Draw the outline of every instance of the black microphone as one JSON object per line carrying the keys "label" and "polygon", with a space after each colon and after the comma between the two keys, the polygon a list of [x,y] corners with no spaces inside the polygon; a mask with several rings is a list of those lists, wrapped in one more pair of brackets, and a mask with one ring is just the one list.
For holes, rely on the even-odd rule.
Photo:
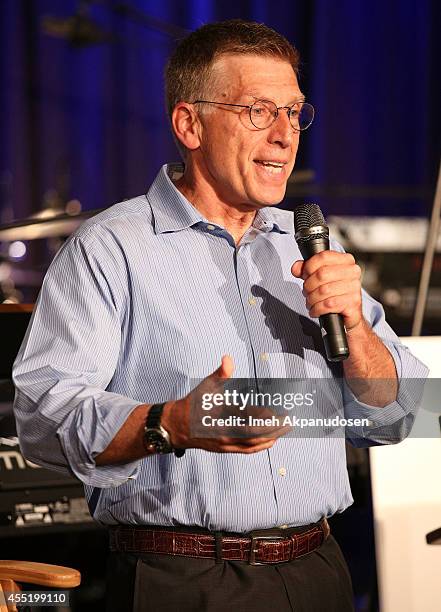
{"label": "black microphone", "polygon": [[[329,228],[326,226],[324,217],[318,205],[312,204],[305,204],[296,207],[294,213],[295,237],[297,243],[304,260],[307,260],[315,254],[329,249]],[[320,326],[327,358],[330,362],[341,361],[348,358],[349,354],[349,349],[342,315],[334,313],[329,313],[319,317]]]}

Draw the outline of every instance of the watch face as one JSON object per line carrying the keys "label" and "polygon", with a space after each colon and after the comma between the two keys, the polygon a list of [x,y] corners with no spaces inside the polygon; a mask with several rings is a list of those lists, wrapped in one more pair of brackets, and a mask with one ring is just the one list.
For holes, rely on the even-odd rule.
{"label": "watch face", "polygon": [[147,449],[153,452],[161,454],[162,453],[169,453],[172,449],[166,438],[162,435],[160,431],[151,429],[145,431],[145,445]]}

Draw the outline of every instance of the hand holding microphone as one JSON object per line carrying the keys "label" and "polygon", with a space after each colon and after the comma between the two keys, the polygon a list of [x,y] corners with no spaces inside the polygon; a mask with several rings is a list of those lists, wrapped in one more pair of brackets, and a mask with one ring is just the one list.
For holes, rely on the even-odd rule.
{"label": "hand holding microphone", "polygon": [[346,332],[358,326],[363,319],[361,304],[361,270],[351,254],[342,253],[329,250],[329,230],[319,207],[313,204],[297,206],[295,213],[296,240],[305,261],[296,261],[291,268],[293,275],[304,280],[303,292],[310,316],[319,318],[328,361],[340,361],[346,359],[349,355]]}

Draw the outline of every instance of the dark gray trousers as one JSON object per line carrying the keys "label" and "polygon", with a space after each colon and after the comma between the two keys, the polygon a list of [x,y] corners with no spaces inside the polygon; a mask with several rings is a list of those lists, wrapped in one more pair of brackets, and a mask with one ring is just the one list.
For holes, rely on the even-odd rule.
{"label": "dark gray trousers", "polygon": [[267,612],[271,610],[278,612],[353,612],[353,597],[351,581],[347,566],[337,542],[331,535],[321,547],[303,558],[289,562],[273,565],[252,566],[247,563],[238,561],[221,561],[155,554],[134,555],[127,553],[110,553],[107,582],[107,612],[223,612],[230,609],[246,612]]}

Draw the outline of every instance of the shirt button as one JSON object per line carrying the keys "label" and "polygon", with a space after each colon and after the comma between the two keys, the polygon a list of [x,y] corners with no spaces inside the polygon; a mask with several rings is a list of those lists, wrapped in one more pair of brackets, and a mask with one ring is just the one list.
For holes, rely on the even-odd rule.
{"label": "shirt button", "polygon": [[248,301],[249,305],[253,305],[252,306],[256,304],[256,299],[253,297],[249,297]]}
{"label": "shirt button", "polygon": [[261,353],[260,358],[263,361],[268,361],[269,357],[267,353]]}
{"label": "shirt button", "polygon": [[287,471],[285,467],[280,467],[278,470],[279,475],[283,477],[286,476]]}
{"label": "shirt button", "polygon": [[215,228],[215,226],[210,224],[206,226],[208,230],[214,230]]}

